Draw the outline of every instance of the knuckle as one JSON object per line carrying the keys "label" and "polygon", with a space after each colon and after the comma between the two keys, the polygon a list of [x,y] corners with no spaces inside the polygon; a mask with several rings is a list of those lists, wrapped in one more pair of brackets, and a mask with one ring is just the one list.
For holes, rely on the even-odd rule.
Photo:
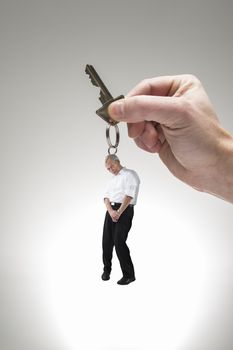
{"label": "knuckle", "polygon": [[177,99],[177,104],[176,109],[177,107],[177,112],[182,116],[186,118],[186,119],[191,117],[193,114],[193,103],[189,100],[184,98],[181,98]]}
{"label": "knuckle", "polygon": [[151,90],[151,78],[145,78],[139,83],[138,87],[144,91],[144,90],[149,91]]}
{"label": "knuckle", "polygon": [[192,74],[184,74],[183,77],[185,80],[190,82],[194,84],[199,84],[197,85],[201,84],[200,80],[199,79],[196,75]]}
{"label": "knuckle", "polygon": [[150,85],[150,80],[152,79],[148,78],[144,78],[141,82],[142,83],[140,84],[145,86],[146,85]]}

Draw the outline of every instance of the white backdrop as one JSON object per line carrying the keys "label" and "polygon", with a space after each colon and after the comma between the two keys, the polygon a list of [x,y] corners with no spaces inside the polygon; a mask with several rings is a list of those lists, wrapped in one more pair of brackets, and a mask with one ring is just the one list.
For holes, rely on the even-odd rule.
{"label": "white backdrop", "polygon": [[105,210],[102,200],[103,189],[109,176],[104,167],[104,158],[107,152],[104,122],[94,114],[99,105],[98,90],[92,86],[84,71],[86,63],[93,64],[114,95],[124,94],[142,79],[159,75],[193,73],[201,79],[212,100],[222,124],[233,133],[232,104],[233,55],[232,50],[232,3],[226,0],[182,1],[74,1],[50,0],[46,1],[0,0],[1,71],[1,197],[1,238],[0,341],[2,350],[143,350],[232,350],[233,344],[232,328],[233,258],[232,205],[211,196],[197,192],[174,178],[156,156],[138,149],[128,137],[125,125],[120,124],[121,140],[118,154],[124,165],[137,171],[141,179],[141,186],[132,229],[129,238],[129,244],[136,271],[136,282],[128,286],[119,286],[115,283],[122,275],[115,255],[111,280],[105,283],[100,280],[102,270],[101,251],[101,237]]}

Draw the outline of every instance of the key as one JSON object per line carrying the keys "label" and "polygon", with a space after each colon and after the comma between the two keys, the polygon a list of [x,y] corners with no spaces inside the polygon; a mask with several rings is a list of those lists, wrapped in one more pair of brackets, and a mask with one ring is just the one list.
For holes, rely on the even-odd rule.
{"label": "key", "polygon": [[105,85],[92,65],[87,64],[85,70],[86,74],[88,74],[93,85],[100,88],[100,94],[99,99],[102,104],[102,107],[97,110],[95,113],[109,124],[114,125],[118,123],[118,122],[111,119],[108,113],[108,106],[114,101],[124,98],[123,94],[115,98],[113,98],[113,97]]}

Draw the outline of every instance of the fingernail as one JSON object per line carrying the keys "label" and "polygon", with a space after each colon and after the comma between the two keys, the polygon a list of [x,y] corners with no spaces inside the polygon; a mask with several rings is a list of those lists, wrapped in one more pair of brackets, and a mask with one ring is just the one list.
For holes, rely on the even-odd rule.
{"label": "fingernail", "polygon": [[122,101],[118,100],[120,101],[116,101],[110,104],[109,109],[109,114],[112,116],[110,117],[116,118],[120,117],[119,118],[123,116],[123,105]]}

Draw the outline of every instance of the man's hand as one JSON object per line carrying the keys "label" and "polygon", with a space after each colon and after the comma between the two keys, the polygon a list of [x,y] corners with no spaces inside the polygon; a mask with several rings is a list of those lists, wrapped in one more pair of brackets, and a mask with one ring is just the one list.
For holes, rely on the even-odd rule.
{"label": "man's hand", "polygon": [[162,161],[175,176],[184,182],[199,190],[211,193],[233,202],[233,136],[221,127],[215,112],[201,83],[194,75],[181,75],[179,76],[169,76],[146,79],[136,86],[124,99],[113,102],[109,107],[109,113],[112,119],[119,121],[124,121],[128,123],[128,134],[141,149],[152,153],[158,153]]}
{"label": "man's hand", "polygon": [[113,222],[117,222],[119,220],[120,216],[120,215],[117,211],[112,209],[109,213],[113,221]]}

